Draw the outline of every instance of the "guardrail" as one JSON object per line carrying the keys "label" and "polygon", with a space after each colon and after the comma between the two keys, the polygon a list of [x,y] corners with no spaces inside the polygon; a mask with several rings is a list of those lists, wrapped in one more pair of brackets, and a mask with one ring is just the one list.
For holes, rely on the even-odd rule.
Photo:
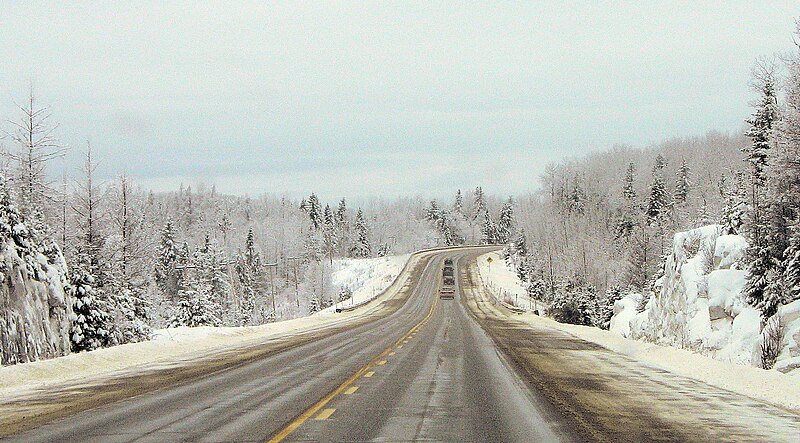
{"label": "guardrail", "polygon": [[352,311],[366,305],[380,297],[394,286],[396,285],[400,276],[406,272],[409,265],[414,257],[421,254],[432,252],[472,248],[486,248],[499,247],[503,245],[462,245],[458,246],[439,247],[424,249],[412,253],[402,269],[397,275],[392,283],[385,289],[374,296],[360,302],[348,306],[336,307],[335,310],[336,313],[347,312]]}

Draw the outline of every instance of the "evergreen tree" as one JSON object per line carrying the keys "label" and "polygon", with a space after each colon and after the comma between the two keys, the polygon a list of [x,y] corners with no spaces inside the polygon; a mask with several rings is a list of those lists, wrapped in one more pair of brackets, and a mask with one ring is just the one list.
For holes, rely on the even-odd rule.
{"label": "evergreen tree", "polygon": [[329,205],[326,205],[324,212],[323,237],[323,247],[325,255],[327,255],[332,265],[333,257],[337,247],[338,243],[337,231],[333,213]]}
{"label": "evergreen tree", "polygon": [[666,215],[668,208],[667,194],[664,183],[663,176],[663,169],[665,165],[664,157],[658,154],[653,170],[653,181],[650,187],[650,194],[646,212],[649,221],[657,221]]}
{"label": "evergreen tree", "polygon": [[514,252],[517,256],[521,257],[525,257],[528,255],[528,251],[527,238],[524,230],[520,230],[517,234],[516,238],[514,242]]}
{"label": "evergreen tree", "polygon": [[480,186],[475,188],[473,205],[472,218],[474,220],[486,213],[487,213],[487,209],[484,192]]}
{"label": "evergreen tree", "polygon": [[371,256],[371,247],[369,239],[368,229],[364,217],[362,210],[359,208],[356,215],[355,225],[354,228],[356,237],[355,242],[351,250],[351,257],[358,258],[365,258]]}
{"label": "evergreen tree", "polygon": [[730,185],[724,184],[721,190],[724,203],[721,213],[721,218],[720,223],[723,227],[723,234],[736,234],[740,235],[744,234],[744,226],[746,222],[747,208],[745,193],[741,186],[741,180],[737,180]]}
{"label": "evergreen tree", "polygon": [[490,215],[487,211],[483,213],[484,220],[483,225],[481,231],[482,238],[481,239],[481,244],[498,244],[498,228],[496,223],[492,220]]}
{"label": "evergreen tree", "polygon": [[181,271],[179,267],[180,252],[176,243],[174,226],[171,220],[168,220],[161,232],[160,242],[157,250],[157,254],[154,272],[155,272],[155,280],[162,292],[173,297],[177,296]]}
{"label": "evergreen tree", "polygon": [[182,291],[176,312],[170,320],[170,327],[189,326],[187,327],[210,326],[220,326],[221,322],[211,307],[211,305],[205,295],[189,288],[188,290]]}
{"label": "evergreen tree", "polygon": [[323,221],[323,215],[321,206],[318,197],[313,192],[307,201],[306,208],[313,227],[316,230],[320,229],[322,225]]}
{"label": "evergreen tree", "polygon": [[628,166],[624,179],[623,186],[623,198],[629,202],[633,202],[636,198],[636,193],[634,184],[635,176],[635,165],[632,161]]}
{"label": "evergreen tree", "polygon": [[791,236],[787,250],[785,252],[785,263],[783,275],[784,293],[783,302],[790,302],[800,299],[800,223],[795,222],[791,228]]}
{"label": "evergreen tree", "polygon": [[568,198],[568,204],[567,209],[569,213],[575,213],[579,215],[584,215],[586,207],[586,203],[588,199],[586,194],[577,177],[575,177],[572,189]]}
{"label": "evergreen tree", "polygon": [[751,119],[746,122],[751,126],[744,134],[752,139],[752,145],[743,150],[750,167],[751,203],[754,213],[754,224],[758,224],[761,213],[763,194],[767,181],[769,152],[774,141],[773,129],[779,117],[777,99],[775,88],[775,80],[771,69],[762,69],[757,75],[757,89],[760,95],[760,100]]}
{"label": "evergreen tree", "polygon": [[464,215],[463,208],[463,197],[462,193],[460,189],[458,189],[456,193],[453,207],[453,211],[455,214],[463,216]]}
{"label": "evergreen tree", "polygon": [[510,197],[507,202],[502,207],[499,216],[497,227],[496,241],[501,244],[505,244],[511,241],[511,237],[514,227],[513,201]]}
{"label": "evergreen tree", "polygon": [[429,221],[434,221],[439,220],[442,214],[442,210],[440,209],[436,200],[431,200],[430,204],[425,213],[425,219]]}
{"label": "evergreen tree", "polygon": [[94,279],[87,269],[89,258],[82,254],[78,259],[78,265],[73,267],[70,281],[69,292],[73,301],[73,309],[75,317],[70,333],[73,352],[89,351],[112,344],[113,317],[109,312],[109,306],[94,287]]}
{"label": "evergreen tree", "polygon": [[685,159],[684,159],[676,175],[676,184],[674,196],[674,201],[678,204],[686,203],[689,191],[689,176],[690,170]]}

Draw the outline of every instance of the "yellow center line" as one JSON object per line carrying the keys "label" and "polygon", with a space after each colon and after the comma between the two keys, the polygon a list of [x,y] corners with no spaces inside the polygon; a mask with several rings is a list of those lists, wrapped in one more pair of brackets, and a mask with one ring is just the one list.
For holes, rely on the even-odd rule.
{"label": "yellow center line", "polygon": [[378,365],[384,365],[388,362],[386,360],[382,360],[375,363]]}
{"label": "yellow center line", "polygon": [[[438,297],[434,297],[434,301],[427,315],[404,335],[393,344],[388,347],[355,373],[337,388],[332,391],[307,410],[301,414],[283,429],[268,440],[268,443],[277,443],[282,441],[308,420],[316,414],[334,398],[347,389],[356,380],[361,377],[372,377],[375,371],[367,371],[389,353],[394,347],[399,348],[403,345],[399,345],[402,340],[407,339],[409,335],[413,333],[423,325],[431,318],[438,303]],[[327,409],[324,411],[331,411],[326,418],[332,414],[335,409]],[[326,413],[323,412],[319,414],[321,416]]]}
{"label": "yellow center line", "polygon": [[391,352],[387,355],[392,356],[396,354],[397,353],[393,351],[394,352]]}
{"label": "yellow center line", "polygon": [[357,386],[352,386],[343,392],[343,393],[347,395],[349,395],[354,393],[360,388]]}

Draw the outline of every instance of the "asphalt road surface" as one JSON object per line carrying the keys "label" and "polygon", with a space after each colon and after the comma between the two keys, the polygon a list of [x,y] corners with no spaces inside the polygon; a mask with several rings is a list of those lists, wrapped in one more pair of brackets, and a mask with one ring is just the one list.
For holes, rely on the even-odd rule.
{"label": "asphalt road surface", "polygon": [[[49,411],[0,430],[11,441],[111,441],[161,442],[178,441],[238,442],[293,441],[525,441],[800,441],[800,418],[797,414],[650,367],[560,332],[523,323],[498,306],[479,289],[473,263],[482,250],[472,249],[449,250],[423,259],[409,270],[412,278],[397,296],[382,302],[380,309],[352,323],[300,334],[295,338],[219,358],[197,366],[125,377],[112,384],[84,386],[1,407],[34,411],[38,406]],[[439,300],[436,294],[444,257],[456,258],[458,288],[456,300]]]}

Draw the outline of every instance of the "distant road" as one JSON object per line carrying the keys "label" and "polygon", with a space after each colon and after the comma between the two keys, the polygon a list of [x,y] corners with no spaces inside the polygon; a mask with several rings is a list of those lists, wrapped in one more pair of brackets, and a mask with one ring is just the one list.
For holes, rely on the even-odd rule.
{"label": "distant road", "polygon": [[[800,441],[799,415],[654,368],[560,332],[526,325],[493,303],[474,283],[474,259],[488,249],[464,248],[434,253],[409,269],[411,281],[397,296],[380,302],[381,308],[353,324],[297,336],[231,365],[222,360],[188,371],[150,374],[121,379],[118,386],[63,393],[39,401],[64,402],[64,411],[49,418],[31,419],[6,441],[168,442],[173,441],[231,442],[298,441],[493,441]],[[457,299],[440,301],[436,293],[445,256],[456,259]],[[73,396],[95,397],[94,403],[73,406]],[[14,405],[0,404],[0,412],[12,407],[36,408],[30,403]]]}

